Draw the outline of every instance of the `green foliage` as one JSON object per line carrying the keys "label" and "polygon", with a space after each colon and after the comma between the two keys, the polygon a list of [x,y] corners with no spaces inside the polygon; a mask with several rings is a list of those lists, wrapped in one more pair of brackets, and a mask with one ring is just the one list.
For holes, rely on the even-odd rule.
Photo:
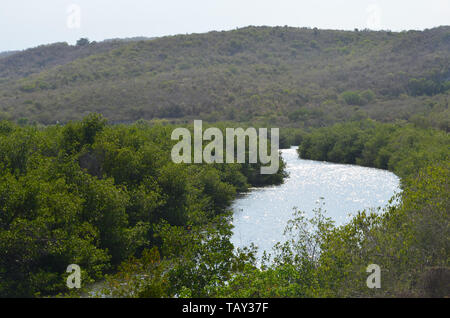
{"label": "green foliage", "polygon": [[77,46],[81,46],[88,45],[90,42],[88,38],[79,38],[81,39],[77,40],[76,44]]}
{"label": "green foliage", "polygon": [[308,134],[304,134],[298,150],[301,158],[376,167],[390,170],[402,177],[412,175],[425,166],[435,163],[449,160],[449,140],[447,134],[439,130],[418,128],[410,124],[404,125],[382,124],[371,120],[357,121],[314,130]]}
{"label": "green foliage", "polygon": [[[271,177],[258,177],[259,165],[237,164],[219,165],[173,164],[170,159],[172,126],[159,123],[151,125],[142,121],[131,125],[108,126],[102,117],[94,114],[79,122],[43,128],[2,121],[0,125],[0,296],[44,296],[67,292],[65,285],[67,264],[77,263],[82,267],[84,283],[99,281],[108,270],[116,273],[107,277],[102,293],[122,297],[285,297],[441,296],[449,294],[444,279],[448,267],[448,232],[449,191],[448,136],[442,131],[415,127],[411,124],[382,124],[368,119],[309,131],[283,128],[284,143],[300,142],[299,151],[303,158],[373,166],[392,170],[403,177],[403,191],[398,205],[387,208],[383,214],[362,211],[347,224],[335,227],[320,205],[310,220],[297,211],[286,229],[287,242],[274,246],[273,256],[266,254],[261,264],[256,263],[254,246],[236,252],[230,241],[231,231],[229,206],[237,191],[246,191],[249,186],[278,183],[283,180],[284,170]],[[365,286],[367,264],[379,264],[382,269],[383,289],[371,290]]]}
{"label": "green foliage", "polygon": [[[136,268],[137,257],[141,256],[146,265],[152,259],[151,269],[157,271],[160,248],[164,262],[172,262],[170,275],[165,282],[154,272],[155,280],[141,292],[146,296],[173,295],[180,292],[179,288],[187,288],[195,295],[204,295],[207,291],[201,291],[214,279],[225,278],[232,263],[222,268],[218,261],[233,254],[233,247],[229,241],[230,231],[228,207],[238,191],[246,191],[250,184],[261,185],[282,180],[284,173],[282,168],[274,178],[257,179],[249,171],[259,170],[259,166],[238,164],[222,165],[173,164],[170,155],[174,142],[169,138],[174,126],[152,125],[141,122],[131,125],[109,126],[100,114],[89,114],[82,121],[42,128],[27,125],[19,126],[4,120],[0,124],[0,296],[45,296],[68,292],[65,283],[67,265],[77,263],[83,271],[83,285],[101,279],[106,271],[114,270],[124,261],[129,260],[129,268]],[[191,277],[198,285],[189,285],[187,277]],[[208,267],[218,266],[219,273]]]}
{"label": "green foliage", "polygon": [[408,88],[410,92],[413,96],[428,95],[430,96],[436,94],[440,93],[444,93],[450,89],[450,81],[441,82],[434,80],[423,78],[415,79],[417,78],[411,78],[408,83]]}
{"label": "green foliage", "polygon": [[361,106],[373,101],[375,98],[375,93],[371,90],[370,89],[362,92],[348,91],[341,93],[341,97],[347,105],[356,105]]}
{"label": "green foliage", "polygon": [[347,105],[362,105],[365,103],[359,94],[360,93],[348,91],[342,93],[341,96]]}

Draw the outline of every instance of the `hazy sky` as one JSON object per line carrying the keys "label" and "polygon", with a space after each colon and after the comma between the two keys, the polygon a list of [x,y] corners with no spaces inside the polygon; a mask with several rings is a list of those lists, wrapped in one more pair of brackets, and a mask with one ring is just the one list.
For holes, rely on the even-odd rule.
{"label": "hazy sky", "polygon": [[286,25],[300,27],[311,27],[352,30],[355,28],[388,29],[395,31],[431,28],[437,26],[450,24],[450,0],[317,0],[313,1],[293,0],[165,0],[158,1],[147,0],[0,0],[0,51],[22,49],[48,43],[64,41],[73,44],[78,38],[83,37],[99,41],[107,38],[145,36],[149,37],[178,34],[207,32],[213,30],[227,30],[250,25]]}

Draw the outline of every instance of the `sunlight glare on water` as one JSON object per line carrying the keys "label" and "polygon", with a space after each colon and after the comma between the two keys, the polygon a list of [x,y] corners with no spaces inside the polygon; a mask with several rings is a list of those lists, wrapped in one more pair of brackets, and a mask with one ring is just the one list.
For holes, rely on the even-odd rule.
{"label": "sunlight glare on water", "polygon": [[281,150],[282,156],[286,163],[289,176],[283,185],[277,186],[253,189],[240,197],[233,203],[232,208],[234,212],[232,243],[237,247],[249,246],[253,242],[259,249],[259,256],[263,250],[270,252],[275,243],[284,240],[283,233],[289,219],[291,219],[294,206],[311,217],[313,208],[318,207],[318,202],[322,197],[325,204],[326,215],[332,218],[337,225],[345,223],[354,215],[361,210],[386,206],[393,195],[400,192],[399,179],[395,174],[383,170],[352,165],[345,165],[299,159],[295,148]]}

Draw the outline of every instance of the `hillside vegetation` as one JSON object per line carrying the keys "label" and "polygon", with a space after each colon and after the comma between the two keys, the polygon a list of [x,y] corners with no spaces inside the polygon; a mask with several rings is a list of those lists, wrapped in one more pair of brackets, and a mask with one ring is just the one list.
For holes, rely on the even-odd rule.
{"label": "hillside vegetation", "polygon": [[212,121],[227,120],[276,124],[282,126],[317,127],[351,119],[355,120],[368,117],[381,121],[407,120],[448,130],[449,115],[448,111],[450,70],[450,27],[446,26],[423,31],[394,32],[384,31],[340,31],[282,27],[249,27],[232,31],[172,36],[143,41],[117,41],[77,46],[58,44],[32,49],[0,59],[0,116],[8,119],[19,119],[47,124],[81,118],[90,112],[101,113],[112,122],[130,122],[139,119],[166,118],[181,120],[196,118]]}

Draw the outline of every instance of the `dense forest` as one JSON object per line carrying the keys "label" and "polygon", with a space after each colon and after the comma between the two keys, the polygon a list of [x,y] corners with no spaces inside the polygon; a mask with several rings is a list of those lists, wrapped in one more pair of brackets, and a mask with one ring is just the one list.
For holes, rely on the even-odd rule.
{"label": "dense forest", "polygon": [[[449,157],[450,27],[445,26],[427,30],[398,32],[361,30],[341,31],[285,27],[248,27],[231,31],[171,36],[151,39],[139,38],[94,42],[82,38],[74,45],[55,43],[17,52],[0,53],[0,297],[78,296],[87,290],[68,292],[66,266],[75,263],[82,268],[83,288],[101,280],[107,288],[101,293],[121,297],[350,297],[449,296]],[[232,230],[230,205],[238,193],[249,191],[250,187],[279,184],[287,177],[282,160],[277,175],[260,175],[260,164],[174,164],[170,157],[172,147],[171,132],[181,126],[192,129],[192,119],[200,119],[222,130],[228,127],[280,127],[280,147],[298,145],[300,158],[354,164],[390,170],[402,178],[402,193],[396,198],[399,204],[386,207],[382,214],[364,210],[346,224],[337,227],[320,204],[310,219],[297,210],[285,229],[289,240],[258,260],[255,246],[235,250],[230,241]],[[369,263],[383,264],[383,289],[366,288],[366,268]]]}
{"label": "dense forest", "polygon": [[[82,121],[43,128],[28,126],[22,127],[6,121],[0,122],[0,296],[21,296],[52,295],[67,290],[65,283],[65,266],[76,262],[83,270],[84,285],[99,279],[106,273],[131,256],[141,255],[143,250],[161,247],[168,233],[176,234],[175,240],[183,239],[181,234],[211,229],[223,231],[230,228],[228,206],[238,192],[246,191],[251,186],[282,183],[284,174],[282,161],[278,174],[261,175],[259,164],[174,164],[169,156],[175,142],[169,138],[174,127],[169,125],[152,125],[142,122],[131,125],[108,126],[100,115],[92,114]],[[176,242],[170,242],[170,249],[176,250]],[[172,252],[174,257],[179,257],[181,252]],[[223,239],[223,244],[231,244]]]}

